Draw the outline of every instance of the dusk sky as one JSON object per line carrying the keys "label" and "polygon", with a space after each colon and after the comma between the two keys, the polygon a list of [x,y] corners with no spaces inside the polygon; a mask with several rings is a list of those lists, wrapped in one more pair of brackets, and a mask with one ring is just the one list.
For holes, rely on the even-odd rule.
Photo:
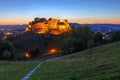
{"label": "dusk sky", "polygon": [[57,18],[62,20],[64,19],[68,19],[69,22],[74,22],[83,24],[90,23],[90,24],[95,23],[105,23],[116,24],[120,24],[120,0],[0,0],[0,25],[5,24],[26,24],[30,21],[31,21],[36,17],[44,17],[48,19],[49,18]]}

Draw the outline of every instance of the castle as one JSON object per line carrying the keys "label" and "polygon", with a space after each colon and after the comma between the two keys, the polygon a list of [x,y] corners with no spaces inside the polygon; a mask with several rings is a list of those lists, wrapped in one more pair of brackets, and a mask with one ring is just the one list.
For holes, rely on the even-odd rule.
{"label": "castle", "polygon": [[44,34],[49,33],[54,35],[58,35],[62,34],[66,32],[69,32],[71,29],[67,20],[64,20],[64,22],[60,22],[60,20],[56,19],[49,18],[47,21],[45,18],[35,18],[34,21],[30,22],[29,22],[28,26],[25,30],[26,32],[31,31],[33,31],[38,34]]}

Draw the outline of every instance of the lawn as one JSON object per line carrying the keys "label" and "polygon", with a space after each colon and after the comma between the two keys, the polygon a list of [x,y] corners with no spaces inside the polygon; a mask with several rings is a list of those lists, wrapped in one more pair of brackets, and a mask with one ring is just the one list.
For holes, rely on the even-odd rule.
{"label": "lawn", "polygon": [[90,54],[90,50],[88,50],[80,52],[73,54],[58,58],[48,60],[44,63],[42,65],[30,78],[29,80],[119,80],[120,78],[120,42],[116,42],[118,43],[107,44],[109,45],[100,46],[95,48],[94,47]]}
{"label": "lawn", "polygon": [[40,62],[35,61],[37,62],[33,61],[13,61],[9,63],[8,63],[5,61],[0,61],[0,80],[19,80],[23,77],[31,70]]}

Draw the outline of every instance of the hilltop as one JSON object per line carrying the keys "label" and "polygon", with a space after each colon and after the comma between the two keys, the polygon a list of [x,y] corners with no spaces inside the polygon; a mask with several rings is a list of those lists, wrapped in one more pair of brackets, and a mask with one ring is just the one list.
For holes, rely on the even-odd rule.
{"label": "hilltop", "polygon": [[97,47],[80,52],[79,52],[65,56],[57,58],[50,59],[45,62],[30,79],[31,80],[35,79],[36,80],[69,80],[119,80],[120,78],[120,52],[120,42],[115,42],[110,44]]}

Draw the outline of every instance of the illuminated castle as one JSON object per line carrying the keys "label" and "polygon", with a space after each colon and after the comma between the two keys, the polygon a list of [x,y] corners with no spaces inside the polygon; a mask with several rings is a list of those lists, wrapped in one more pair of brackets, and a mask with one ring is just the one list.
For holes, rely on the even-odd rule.
{"label": "illuminated castle", "polygon": [[33,31],[38,34],[43,34],[48,33],[56,35],[58,35],[62,34],[66,32],[69,32],[71,29],[67,20],[64,20],[64,22],[60,22],[60,20],[54,19],[51,18],[47,20],[44,18],[35,18],[34,21],[33,21],[29,23],[27,28],[25,30],[26,32],[31,31]]}

